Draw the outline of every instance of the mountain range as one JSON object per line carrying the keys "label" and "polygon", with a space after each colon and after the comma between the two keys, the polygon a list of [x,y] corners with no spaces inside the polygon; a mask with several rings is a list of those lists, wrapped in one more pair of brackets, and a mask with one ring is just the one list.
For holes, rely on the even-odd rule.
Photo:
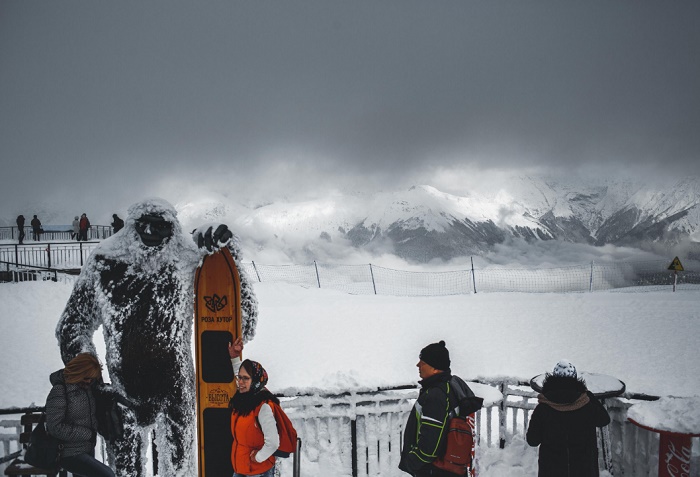
{"label": "mountain range", "polygon": [[[223,193],[209,190],[173,202],[185,229],[189,230],[205,222],[220,222],[228,224],[240,238],[245,257],[264,256],[273,263],[331,259],[340,262],[357,252],[366,252],[365,256],[393,255],[412,262],[423,263],[489,253],[495,246],[515,240],[532,243],[553,241],[600,246],[608,244],[645,249],[662,248],[665,252],[681,248],[700,259],[700,177],[689,177],[662,185],[608,178],[583,180],[579,178],[517,176],[496,184],[482,184],[476,189],[448,193],[428,185],[378,192],[334,192],[308,200],[275,199],[265,203],[246,204]],[[44,224],[69,223],[74,213],[60,210],[59,204],[42,205],[36,204],[30,207],[32,213],[38,212]],[[92,223],[108,225],[112,214],[102,213],[103,217],[90,215]],[[0,225],[14,225],[14,217],[6,217]]]}
{"label": "mountain range", "polygon": [[250,207],[226,203],[225,199],[183,203],[176,205],[184,222],[197,219],[227,220],[244,241],[252,241],[258,249],[269,247],[294,248],[305,251],[309,258],[314,258],[332,243],[373,252],[391,253],[408,260],[422,262],[484,253],[511,238],[522,239],[528,242],[554,240],[598,246],[608,244],[643,248],[654,244],[669,247],[685,244],[700,245],[700,179],[691,177],[663,187],[622,180],[608,179],[593,181],[567,180],[536,177],[518,177],[485,193],[472,191],[458,195],[446,193],[428,185],[417,185],[407,189],[369,194],[336,192],[325,197],[306,201],[281,201]]}

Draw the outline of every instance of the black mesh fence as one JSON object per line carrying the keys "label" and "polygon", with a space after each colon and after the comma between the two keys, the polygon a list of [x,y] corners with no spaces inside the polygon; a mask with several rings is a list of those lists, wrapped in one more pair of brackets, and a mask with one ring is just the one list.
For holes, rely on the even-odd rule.
{"label": "black mesh fence", "polygon": [[[392,269],[370,264],[351,265],[318,263],[279,265],[263,265],[252,262],[240,263],[241,267],[251,279],[261,282],[284,282],[308,287],[333,289],[353,294],[372,294],[406,296],[434,296],[492,292],[552,293],[615,290],[635,291],[700,289],[700,261],[683,259],[685,271],[668,271],[671,260],[616,262],[595,262],[564,267],[544,268],[509,268],[494,266],[444,271],[409,271]],[[23,246],[11,245],[0,246],[0,261],[17,267],[28,266],[54,268],[77,272],[98,242],[75,242]]]}
{"label": "black mesh fence", "polygon": [[571,292],[587,292],[617,289],[631,291],[672,290],[700,290],[700,276],[698,263],[689,262],[695,269],[676,272],[668,270],[670,261],[658,260],[657,261],[592,263],[575,266],[550,268],[506,268],[494,267],[445,271],[410,271],[398,270],[372,265],[338,265],[314,263],[303,265],[261,265],[253,263],[243,264],[250,277],[262,282],[286,282],[304,286],[335,289],[354,294],[372,294],[410,296],[432,296],[492,292],[554,293]]}

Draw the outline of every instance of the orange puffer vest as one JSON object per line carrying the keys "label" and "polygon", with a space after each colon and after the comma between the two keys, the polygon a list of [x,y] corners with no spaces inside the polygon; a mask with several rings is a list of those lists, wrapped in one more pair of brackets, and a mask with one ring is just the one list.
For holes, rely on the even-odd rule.
{"label": "orange puffer vest", "polygon": [[[234,411],[231,416],[231,430],[234,441],[232,447],[231,458],[234,470],[237,474],[252,475],[262,474],[272,468],[275,462],[275,458],[273,455],[261,463],[259,463],[251,459],[251,452],[259,450],[264,446],[264,437],[257,418],[257,417],[264,402],[257,406],[255,410],[246,416],[242,416]],[[268,405],[273,406],[273,403],[267,403]]]}

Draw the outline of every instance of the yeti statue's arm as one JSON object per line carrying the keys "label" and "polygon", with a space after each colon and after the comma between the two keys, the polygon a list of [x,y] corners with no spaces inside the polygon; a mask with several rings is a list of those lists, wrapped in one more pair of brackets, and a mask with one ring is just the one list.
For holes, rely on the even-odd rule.
{"label": "yeti statue's arm", "polygon": [[60,347],[61,357],[64,363],[68,362],[79,353],[89,353],[96,354],[93,338],[94,333],[100,324],[95,288],[94,284],[87,280],[79,280],[74,289],[61,316],[57,325],[55,334]]}
{"label": "yeti statue's arm", "polygon": [[199,227],[192,232],[193,240],[200,249],[212,253],[222,247],[227,247],[231,253],[239,273],[241,286],[242,335],[244,343],[248,343],[254,337],[257,322],[258,308],[258,304],[252,287],[252,283],[247,274],[241,265],[241,253],[238,239],[228,228],[226,224],[206,224]]}

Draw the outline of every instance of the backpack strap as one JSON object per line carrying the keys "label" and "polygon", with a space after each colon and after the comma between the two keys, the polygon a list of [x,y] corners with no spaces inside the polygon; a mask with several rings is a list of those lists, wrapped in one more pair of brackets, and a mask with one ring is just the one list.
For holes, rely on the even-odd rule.
{"label": "backpack strap", "polygon": [[[453,377],[451,377],[449,381],[445,383],[445,389],[441,386],[437,387],[446,395],[447,399],[449,412],[448,413],[448,419],[454,417],[459,416],[459,403],[460,399],[455,390],[460,388],[457,386],[453,386],[452,383]],[[455,399],[457,406],[452,407],[452,402],[451,395],[453,395],[457,398]]]}
{"label": "backpack strap", "polygon": [[470,414],[477,411],[482,408],[483,399],[472,394],[471,396],[467,395],[463,390],[456,379],[456,376],[451,376],[450,381],[446,383],[446,390],[441,389],[447,396],[449,406],[451,396],[454,396],[456,404],[450,411],[447,417],[460,417],[465,418]]}

